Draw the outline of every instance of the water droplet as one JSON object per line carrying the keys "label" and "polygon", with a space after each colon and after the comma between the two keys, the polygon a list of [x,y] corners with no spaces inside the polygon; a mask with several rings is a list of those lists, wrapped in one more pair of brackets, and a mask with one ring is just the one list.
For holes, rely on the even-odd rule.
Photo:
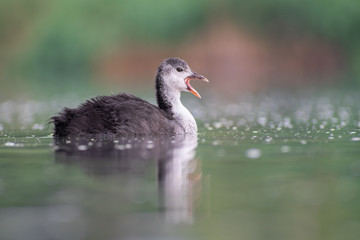
{"label": "water droplet", "polygon": [[13,142],[6,142],[4,145],[8,147],[15,147],[15,143]]}
{"label": "water droplet", "polygon": [[286,153],[290,152],[290,147],[286,145],[283,145],[280,150],[282,153]]}
{"label": "water droplet", "polygon": [[248,149],[246,152],[246,156],[249,158],[254,159],[261,157],[261,150],[256,148],[250,148],[252,149]]}
{"label": "water droplet", "polygon": [[291,129],[293,126],[292,127],[290,118],[286,117],[285,119],[284,117],[284,122],[283,123],[284,127],[289,128]]}
{"label": "water droplet", "polygon": [[258,122],[261,126],[265,127],[265,126],[267,122],[267,118],[265,117],[259,117],[257,121],[258,121]]}
{"label": "water droplet", "polygon": [[218,122],[214,122],[213,125],[216,129],[221,128],[223,126],[222,123]]}
{"label": "water droplet", "polygon": [[43,130],[44,128],[45,127],[41,124],[36,124],[38,123],[34,124],[32,127],[32,130]]}
{"label": "water droplet", "polygon": [[147,146],[145,146],[149,149],[155,148],[153,147],[155,146],[153,141],[149,140],[147,143]]}
{"label": "water droplet", "polygon": [[88,147],[87,145],[81,145],[77,146],[78,150],[81,151],[85,151],[89,148]]}
{"label": "water droplet", "polygon": [[8,147],[23,147],[24,145],[24,144],[12,142],[6,142],[4,145]]}
{"label": "water droplet", "polygon": [[117,144],[113,147],[117,150],[124,150],[125,148],[125,146],[120,144]]}

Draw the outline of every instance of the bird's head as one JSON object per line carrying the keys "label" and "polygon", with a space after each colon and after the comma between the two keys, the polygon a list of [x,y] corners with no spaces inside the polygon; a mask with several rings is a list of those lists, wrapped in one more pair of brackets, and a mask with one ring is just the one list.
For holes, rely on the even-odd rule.
{"label": "bird's head", "polygon": [[190,80],[194,79],[197,80],[201,80],[209,83],[208,79],[192,70],[185,61],[178,58],[170,58],[163,61],[158,70],[158,76],[161,76],[163,80],[165,85],[169,88],[176,91],[185,91],[190,92],[196,96],[200,98],[202,97],[199,94],[190,84]]}

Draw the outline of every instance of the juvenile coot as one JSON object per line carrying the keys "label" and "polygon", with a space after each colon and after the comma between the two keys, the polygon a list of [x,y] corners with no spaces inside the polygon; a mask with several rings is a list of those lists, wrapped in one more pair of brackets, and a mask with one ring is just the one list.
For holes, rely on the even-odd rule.
{"label": "juvenile coot", "polygon": [[178,58],[169,58],[162,62],[157,71],[155,82],[156,96],[158,107],[144,100],[132,95],[126,93],[109,96],[103,96],[92,98],[74,109],[64,108],[58,115],[51,118],[51,122],[55,125],[54,132],[54,136],[59,137],[75,136],[91,134],[141,135],[176,134],[197,133],[197,128],[196,121],[189,111],[182,104],[180,100],[180,95],[181,91],[188,91],[200,98],[199,94],[190,84],[191,79],[202,80],[208,82],[206,78],[199,74],[191,70],[185,61]]}

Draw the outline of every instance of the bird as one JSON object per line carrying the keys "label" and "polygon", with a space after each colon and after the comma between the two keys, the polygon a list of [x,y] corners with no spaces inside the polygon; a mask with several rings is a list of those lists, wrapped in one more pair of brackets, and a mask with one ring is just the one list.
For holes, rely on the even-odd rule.
{"label": "bird", "polygon": [[50,123],[54,123],[54,137],[75,137],[87,135],[106,134],[114,134],[119,136],[160,135],[197,134],[197,125],[195,120],[191,113],[180,101],[181,92],[189,92],[200,98],[199,94],[190,84],[190,80],[200,80],[210,82],[207,78],[192,70],[184,60],[175,57],[166,59],[161,63],[157,70],[155,80],[155,91],[157,106],[131,94],[121,93],[109,96],[100,96],[92,98],[79,105],[77,108],[65,108],[50,119]]}

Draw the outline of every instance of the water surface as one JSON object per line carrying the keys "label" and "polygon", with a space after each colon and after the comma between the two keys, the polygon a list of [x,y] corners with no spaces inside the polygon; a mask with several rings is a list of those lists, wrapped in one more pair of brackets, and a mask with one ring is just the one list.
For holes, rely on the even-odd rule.
{"label": "water surface", "polygon": [[69,139],[55,143],[51,136],[51,128],[46,127],[46,119],[61,106],[64,102],[0,102],[0,239],[357,239],[360,233],[360,129],[360,98],[357,92],[337,93],[317,94],[305,93],[296,95],[281,93],[265,96],[250,95],[231,102],[213,98],[205,102],[187,102],[198,121],[199,132],[197,136],[123,138],[119,137],[107,137],[80,139]]}

